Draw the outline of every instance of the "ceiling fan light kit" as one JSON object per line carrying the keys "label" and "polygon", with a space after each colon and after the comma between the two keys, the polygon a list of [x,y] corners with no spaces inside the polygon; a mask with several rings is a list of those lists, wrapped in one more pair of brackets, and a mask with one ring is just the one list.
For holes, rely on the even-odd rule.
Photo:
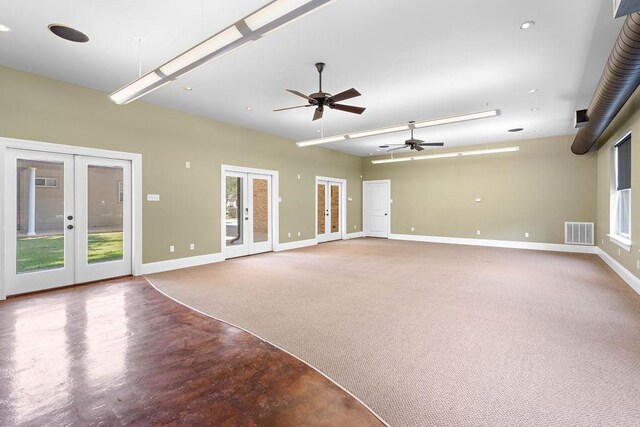
{"label": "ceiling fan light kit", "polygon": [[234,50],[251,41],[256,40],[285,25],[336,0],[274,0],[260,9],[221,31],[171,60],[113,93],[109,97],[115,104],[126,104],[170,82],[200,66],[210,61]]}
{"label": "ceiling fan light kit", "polygon": [[336,141],[342,139],[333,139],[339,137],[343,139],[354,139],[371,136],[397,132],[410,129],[436,126],[461,122],[486,118],[495,117],[500,115],[500,110],[497,109],[455,116],[449,117],[391,126],[370,130],[335,136],[325,138],[306,141],[301,141],[296,143],[298,147],[303,147],[322,144]]}

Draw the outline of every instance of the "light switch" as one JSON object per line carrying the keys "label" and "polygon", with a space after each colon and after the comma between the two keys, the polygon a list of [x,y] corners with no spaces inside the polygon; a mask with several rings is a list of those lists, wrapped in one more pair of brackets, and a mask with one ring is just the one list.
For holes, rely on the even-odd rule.
{"label": "light switch", "polygon": [[482,202],[482,198],[480,197],[476,197],[475,200],[475,202],[479,203]]}
{"label": "light switch", "polygon": [[171,253],[175,252],[175,248],[174,245],[170,245],[170,249],[169,247],[170,253]]}
{"label": "light switch", "polygon": [[348,196],[348,200],[349,202],[353,201],[353,198],[350,196]]}
{"label": "light switch", "polygon": [[195,244],[193,243],[190,244],[190,249],[191,251],[195,250]]}
{"label": "light switch", "polygon": [[188,160],[185,164],[186,169],[187,168],[190,168],[191,165],[189,161]]}
{"label": "light switch", "polygon": [[158,194],[147,194],[147,201],[160,201],[160,195]]}

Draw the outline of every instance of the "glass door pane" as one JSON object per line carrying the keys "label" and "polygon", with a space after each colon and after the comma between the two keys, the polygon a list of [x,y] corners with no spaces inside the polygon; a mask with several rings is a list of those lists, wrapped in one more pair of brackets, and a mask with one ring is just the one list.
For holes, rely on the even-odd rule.
{"label": "glass door pane", "polygon": [[335,233],[340,232],[340,186],[331,184],[330,187],[330,219],[331,217],[330,223],[331,233]]}
{"label": "glass door pane", "polygon": [[16,274],[63,268],[65,264],[65,235],[64,210],[65,206],[64,171],[64,163],[17,159],[16,194]]}
{"label": "glass door pane", "polygon": [[269,238],[269,183],[268,179],[256,178],[252,178],[252,182],[253,202],[252,207],[253,229],[253,243],[267,242]]}
{"label": "glass door pane", "polygon": [[317,235],[325,234],[326,230],[326,185],[318,183],[317,186]]}
{"label": "glass door pane", "polygon": [[226,215],[225,219],[226,239],[226,247],[237,246],[242,246],[244,242],[243,215],[245,207],[243,201],[243,184],[244,178],[235,176],[226,176],[226,190],[225,209]]}
{"label": "glass door pane", "polygon": [[87,173],[88,184],[87,199],[88,224],[87,231],[87,260],[89,264],[120,260],[124,258],[123,231],[123,225],[124,179],[122,167],[113,167],[89,165]]}

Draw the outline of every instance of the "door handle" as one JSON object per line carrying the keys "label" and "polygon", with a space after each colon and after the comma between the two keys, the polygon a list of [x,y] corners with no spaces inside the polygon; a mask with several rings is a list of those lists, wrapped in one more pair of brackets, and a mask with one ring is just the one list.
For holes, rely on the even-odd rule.
{"label": "door handle", "polygon": [[69,220],[73,220],[73,216],[71,215],[70,215],[66,218]]}
{"label": "door handle", "polygon": [[383,215],[387,216],[389,214],[386,213]]}
{"label": "door handle", "polygon": [[69,224],[68,226],[67,224],[67,229],[71,230],[75,227],[73,225]]}

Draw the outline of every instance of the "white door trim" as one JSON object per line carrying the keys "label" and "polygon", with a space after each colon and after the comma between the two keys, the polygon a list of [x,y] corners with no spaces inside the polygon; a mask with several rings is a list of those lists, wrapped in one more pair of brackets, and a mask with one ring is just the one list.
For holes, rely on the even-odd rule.
{"label": "white door trim", "polygon": [[225,184],[225,173],[230,172],[264,175],[271,175],[271,216],[272,250],[275,251],[279,244],[279,171],[221,164],[220,187],[220,252],[225,260],[226,258],[224,254],[226,244],[225,240],[226,232],[225,222],[223,220],[226,214],[225,209],[226,198],[226,193],[223,189]]}
{"label": "white door trim", "polygon": [[367,184],[387,183],[388,187],[388,198],[387,205],[388,203],[387,228],[387,238],[391,237],[391,222],[392,208],[391,185],[391,179],[384,179],[382,180],[364,180],[362,190],[362,201],[363,199],[362,208],[363,236],[366,237],[369,230],[366,229],[366,203],[365,196],[366,188]]}
{"label": "white door trim", "polygon": [[[142,155],[137,153],[120,152],[107,150],[26,140],[12,138],[0,137],[0,163],[4,169],[6,149],[16,149],[95,157],[124,160],[131,160],[132,174],[132,269],[133,275],[140,275],[142,266]],[[5,224],[5,179],[4,174],[0,174],[0,247],[4,248],[6,236],[4,232]],[[4,256],[0,256],[0,278],[4,278],[6,269]],[[6,298],[5,280],[0,280],[0,301]]]}
{"label": "white door trim", "polygon": [[345,239],[347,224],[347,180],[345,179],[328,177],[320,176],[316,176],[315,179],[314,191],[315,197],[315,214],[314,231],[315,239],[318,240],[318,235],[317,231],[318,225],[318,210],[317,187],[319,181],[325,181],[339,183],[341,188],[340,215],[340,239]]}

